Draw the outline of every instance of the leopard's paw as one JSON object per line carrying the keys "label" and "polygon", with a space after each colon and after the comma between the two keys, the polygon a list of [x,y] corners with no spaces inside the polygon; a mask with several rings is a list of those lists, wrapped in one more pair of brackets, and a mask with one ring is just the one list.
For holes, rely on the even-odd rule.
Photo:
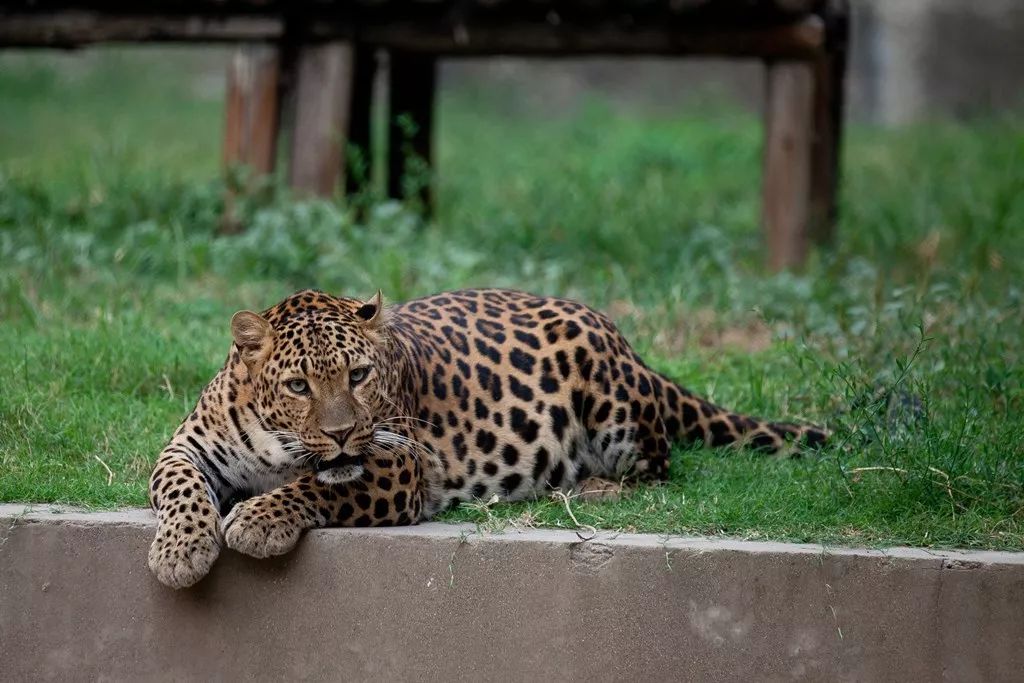
{"label": "leopard's paw", "polygon": [[303,531],[307,526],[290,510],[282,508],[281,503],[266,496],[258,496],[237,504],[223,521],[223,533],[227,546],[239,552],[258,558],[263,558],[286,553],[296,545]]}
{"label": "leopard's paw", "polygon": [[176,528],[161,523],[148,553],[148,565],[159,581],[169,587],[177,589],[188,587],[196,583],[206,575],[219,555],[221,544],[217,529],[212,524],[201,530],[198,526],[186,526],[182,528]]}

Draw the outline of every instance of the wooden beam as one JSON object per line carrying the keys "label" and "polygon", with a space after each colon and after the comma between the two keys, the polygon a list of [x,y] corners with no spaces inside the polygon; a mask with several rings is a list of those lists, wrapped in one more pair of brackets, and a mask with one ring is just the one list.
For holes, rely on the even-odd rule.
{"label": "wooden beam", "polygon": [[199,14],[181,16],[138,14],[115,12],[67,10],[62,12],[10,14],[0,16],[0,47],[46,47],[69,48],[104,42],[259,42],[277,40],[282,36],[284,23],[278,16],[215,16]]}
{"label": "wooden beam", "polygon": [[289,180],[292,187],[298,194],[329,196],[336,191],[344,171],[345,136],[348,130],[349,110],[353,76],[353,49],[351,44],[343,42],[301,45],[297,58],[293,125]]}
{"label": "wooden beam", "polygon": [[[445,18],[428,21],[395,19],[363,21],[325,9],[320,13],[312,12],[304,18],[305,36],[319,41],[354,41],[390,50],[450,56],[494,55],[498,54],[551,56],[608,55],[685,55],[689,54],[808,59],[822,52],[825,44],[825,25],[820,17],[809,15],[783,23],[731,27],[722,24],[693,21],[623,24],[615,21],[578,23],[516,20],[492,22]],[[0,46],[35,47],[71,47],[104,42],[234,42],[277,41],[284,36],[284,18],[268,9],[255,8],[252,13],[212,15],[198,12],[170,16],[128,11],[97,12],[72,10],[44,13],[7,13],[0,21]]]}
{"label": "wooden beam", "polygon": [[433,115],[436,85],[436,59],[430,55],[391,52],[389,64],[388,186],[388,197],[409,199],[417,197],[428,212],[431,206],[432,140]]}
{"label": "wooden beam", "polygon": [[[491,23],[407,22],[398,19],[385,23],[359,26],[358,40],[390,50],[445,56],[528,55],[559,57],[587,55],[655,55],[676,56],[694,54],[746,57],[807,59],[821,52],[825,41],[824,23],[818,16],[810,15],[788,23],[737,27],[698,23],[673,23],[658,25],[622,25],[612,22],[554,25],[544,21]],[[338,29],[338,24],[314,20],[310,24],[311,35],[329,35]]]}
{"label": "wooden beam", "polygon": [[802,267],[808,252],[808,229],[811,180],[811,150],[814,83],[813,68],[808,62],[778,61],[767,64],[764,156],[763,169],[763,222],[768,248],[768,265],[772,270]]}

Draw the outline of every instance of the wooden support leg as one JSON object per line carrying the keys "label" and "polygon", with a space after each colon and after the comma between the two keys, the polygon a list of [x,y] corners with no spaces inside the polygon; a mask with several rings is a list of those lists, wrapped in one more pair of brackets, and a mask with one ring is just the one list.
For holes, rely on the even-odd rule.
{"label": "wooden support leg", "polygon": [[811,152],[814,81],[812,64],[807,61],[771,61],[767,67],[767,88],[763,174],[763,222],[768,245],[769,265],[773,270],[800,267],[805,261],[808,250],[809,211],[811,186]]}
{"label": "wooden support leg", "polygon": [[274,167],[279,115],[278,87],[279,83],[279,51],[276,47],[251,45],[238,48],[229,63],[223,160],[225,166],[244,164],[260,175],[271,173]]}
{"label": "wooden support leg", "polygon": [[[248,45],[237,48],[228,65],[223,156],[223,163],[226,171],[242,165],[247,168],[256,177],[270,174],[274,171],[279,125],[279,111],[280,53],[276,47],[260,45]],[[222,232],[235,232],[239,227],[234,212],[234,193],[249,188],[238,188],[229,183],[221,226]]]}
{"label": "wooden support leg", "polygon": [[836,66],[837,56],[829,55],[818,59],[813,64],[814,76],[813,133],[811,152],[811,182],[809,216],[809,237],[815,244],[830,244],[834,236],[834,226],[837,215],[838,167],[842,120],[841,101],[841,82],[837,81]]}
{"label": "wooden support leg", "polygon": [[372,121],[373,87],[376,74],[376,55],[372,48],[365,46],[356,46],[354,56],[353,77],[348,124],[348,144],[349,160],[345,172],[346,194],[353,194],[363,189],[373,179],[373,154],[371,129]]}
{"label": "wooden support leg", "polygon": [[409,54],[396,51],[390,55],[388,149],[388,196],[395,198],[418,197],[428,212],[431,206],[432,125],[436,85],[436,58],[430,55]]}
{"label": "wooden support leg", "polygon": [[840,153],[841,149],[849,24],[849,8],[846,0],[829,0],[825,7],[827,53],[814,62],[814,136],[812,146],[812,164],[810,212],[810,237],[817,244],[828,244],[833,241],[835,225],[838,215],[838,197]]}
{"label": "wooden support leg", "polygon": [[291,187],[300,195],[331,196],[339,185],[344,167],[345,136],[348,129],[349,109],[353,77],[353,48],[349,42],[330,42],[320,44],[300,46],[297,56],[293,128],[289,180]]}

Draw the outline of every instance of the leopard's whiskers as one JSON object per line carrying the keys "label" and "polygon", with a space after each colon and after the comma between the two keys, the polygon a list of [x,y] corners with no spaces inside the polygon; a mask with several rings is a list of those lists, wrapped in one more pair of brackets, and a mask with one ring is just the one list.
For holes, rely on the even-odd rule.
{"label": "leopard's whiskers", "polygon": [[434,452],[430,448],[416,440],[405,435],[383,429],[376,429],[373,439],[385,445],[402,446],[409,448],[414,458],[419,459],[419,454],[423,454],[425,457],[430,458],[436,457]]}

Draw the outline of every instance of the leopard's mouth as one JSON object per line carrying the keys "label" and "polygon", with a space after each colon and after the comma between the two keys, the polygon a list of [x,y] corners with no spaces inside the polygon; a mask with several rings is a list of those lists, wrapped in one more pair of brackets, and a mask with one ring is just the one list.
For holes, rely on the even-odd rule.
{"label": "leopard's mouth", "polygon": [[362,467],[365,458],[361,455],[349,455],[343,453],[330,458],[325,458],[321,456],[314,459],[313,466],[315,472],[319,473],[346,467]]}
{"label": "leopard's mouth", "polygon": [[335,485],[344,484],[360,477],[364,471],[364,458],[359,455],[354,456],[342,454],[329,460],[319,459],[314,463],[315,476],[318,482],[325,485]]}

